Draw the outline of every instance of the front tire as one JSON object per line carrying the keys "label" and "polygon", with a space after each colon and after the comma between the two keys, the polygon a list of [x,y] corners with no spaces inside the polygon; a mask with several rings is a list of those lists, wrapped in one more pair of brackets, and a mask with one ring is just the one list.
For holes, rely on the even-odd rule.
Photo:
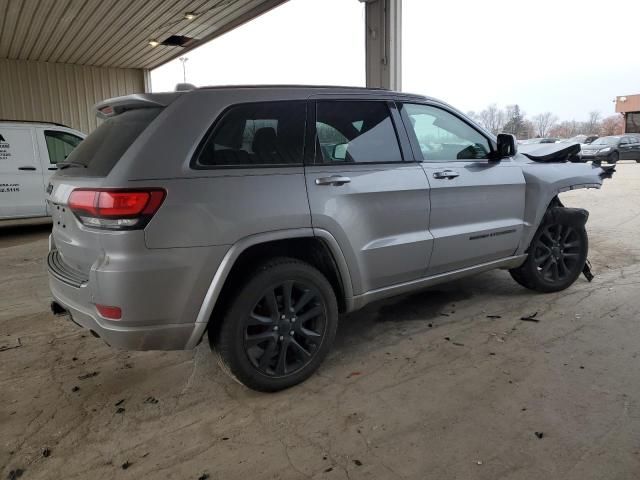
{"label": "front tire", "polygon": [[317,369],[331,348],[338,326],[338,310],[336,297],[332,287],[323,274],[307,263],[291,258],[279,258],[270,261],[259,267],[248,281],[231,301],[217,333],[209,341],[217,355],[223,369],[239,382],[252,389],[265,392],[272,392],[288,388],[305,380]]}
{"label": "front tire", "polygon": [[521,285],[527,288],[544,293],[560,291],[565,289],[572,285],[582,272],[587,258],[588,248],[588,238],[583,222],[573,221],[569,215],[555,215],[549,210],[533,239],[529,248],[527,259],[519,268],[509,270],[512,278]]}
{"label": "front tire", "polygon": [[619,153],[617,152],[613,152],[609,157],[607,161],[611,164],[615,164],[618,162],[619,158]]}

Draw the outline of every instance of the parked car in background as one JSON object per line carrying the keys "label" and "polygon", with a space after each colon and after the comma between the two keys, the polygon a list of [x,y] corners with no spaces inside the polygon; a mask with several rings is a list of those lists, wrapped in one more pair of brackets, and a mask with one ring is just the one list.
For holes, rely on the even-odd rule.
{"label": "parked car in background", "polygon": [[619,160],[634,160],[640,164],[640,135],[619,135],[611,136],[601,137],[593,141],[591,144],[583,145],[581,149],[581,154],[583,161],[587,161],[591,160],[595,163],[607,162],[608,163],[615,163]]}
{"label": "parked car in background", "polygon": [[86,134],[59,124],[43,122],[9,121],[0,120],[0,220],[38,217],[42,217],[52,214],[45,199],[46,195],[45,189],[51,176],[58,167],[84,138]]}
{"label": "parked car in background", "polygon": [[520,141],[519,143],[524,144],[539,144],[552,143],[556,143],[560,141],[560,139],[556,138],[548,137],[545,137],[541,138],[534,138]]}
{"label": "parked car in background", "polygon": [[173,93],[135,95],[107,100],[96,107],[105,121],[78,147],[50,181],[48,202],[55,218],[47,260],[54,312],[63,313],[113,346],[133,350],[194,348],[208,330],[208,339],[224,370],[251,389],[273,392],[296,384],[313,374],[329,351],[336,333],[339,313],[354,311],[372,302],[495,268],[508,269],[518,284],[541,293],[567,289],[587,267],[587,211],[563,206],[556,195],[572,188],[599,188],[607,171],[602,167],[565,161],[573,146],[536,145],[519,155],[513,135],[493,136],[453,107],[429,97],[382,90],[343,87],[209,87]]}
{"label": "parked car in background", "polygon": [[561,140],[561,142],[566,143],[570,143],[589,144],[593,142],[594,140],[598,138],[598,136],[596,135],[588,135],[580,134],[573,137],[566,139]]}

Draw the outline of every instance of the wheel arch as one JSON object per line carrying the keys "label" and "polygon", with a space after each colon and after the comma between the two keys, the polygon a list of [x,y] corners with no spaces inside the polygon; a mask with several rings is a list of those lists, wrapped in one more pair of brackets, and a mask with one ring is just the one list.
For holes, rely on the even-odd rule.
{"label": "wheel arch", "polygon": [[186,347],[188,349],[194,348],[201,340],[211,321],[221,315],[234,288],[251,270],[267,259],[277,257],[291,257],[310,263],[324,274],[332,285],[337,298],[340,313],[353,310],[353,290],[349,270],[344,256],[335,238],[327,231],[308,228],[297,229],[267,232],[262,234],[246,237],[232,245],[220,264],[210,284],[198,313],[194,330]]}

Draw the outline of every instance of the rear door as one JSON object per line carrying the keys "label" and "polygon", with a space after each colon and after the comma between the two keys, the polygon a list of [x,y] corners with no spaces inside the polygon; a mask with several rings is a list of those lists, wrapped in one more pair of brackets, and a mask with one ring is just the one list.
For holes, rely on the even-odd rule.
{"label": "rear door", "polygon": [[492,261],[513,255],[521,238],[524,224],[525,182],[521,167],[516,163],[508,159],[497,162],[487,160],[492,147],[487,137],[452,111],[438,105],[405,103],[400,107],[416,156],[422,156],[422,165],[431,185],[431,209],[429,229],[434,238],[434,246],[428,270],[430,276]]}
{"label": "rear door", "polygon": [[46,216],[45,201],[45,187],[43,183],[42,168],[38,160],[36,148],[36,141],[33,127],[29,125],[19,126],[11,126],[0,124],[0,218],[20,218]]}
{"label": "rear door", "polygon": [[432,239],[428,229],[429,199],[428,182],[419,164],[413,161],[405,132],[394,104],[387,101],[319,99],[310,102],[308,123],[313,131],[307,138],[307,153],[306,180],[313,228],[328,230],[337,240],[348,262],[356,294],[419,278],[424,275],[432,246]]}
{"label": "rear door", "polygon": [[629,138],[631,139],[632,151],[633,155],[632,159],[640,162],[640,136],[630,136]]}
{"label": "rear door", "polygon": [[619,159],[621,160],[634,159],[635,157],[634,146],[630,137],[625,136],[621,138],[619,145]]}

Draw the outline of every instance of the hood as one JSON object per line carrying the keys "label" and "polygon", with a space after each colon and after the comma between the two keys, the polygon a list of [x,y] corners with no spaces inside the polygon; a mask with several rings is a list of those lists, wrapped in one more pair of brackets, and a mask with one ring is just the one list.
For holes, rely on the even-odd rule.
{"label": "hood", "polygon": [[538,144],[526,144],[518,146],[518,152],[524,155],[535,162],[566,162],[572,157],[578,155],[581,149],[580,144],[576,143],[542,143]]}

